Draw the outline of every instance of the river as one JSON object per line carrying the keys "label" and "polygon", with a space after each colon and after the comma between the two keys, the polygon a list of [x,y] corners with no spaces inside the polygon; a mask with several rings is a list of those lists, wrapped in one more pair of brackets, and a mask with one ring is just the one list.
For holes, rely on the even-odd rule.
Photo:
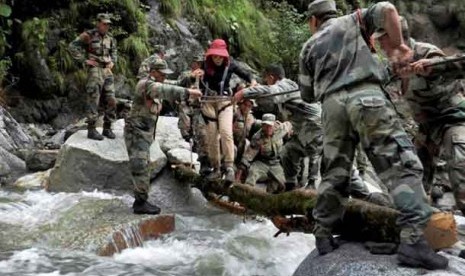
{"label": "river", "polygon": [[[0,275],[268,275],[291,275],[303,259],[314,247],[314,236],[294,233],[289,236],[282,235],[273,239],[276,229],[269,220],[248,220],[244,222],[243,218],[227,214],[199,203],[204,201],[197,199],[195,203],[177,212],[175,231],[157,240],[146,241],[142,247],[127,249],[110,257],[101,257],[89,252],[61,250],[47,246],[47,241],[10,248],[0,248]],[[81,199],[90,197],[101,199],[119,198],[130,207],[133,199],[128,195],[116,195],[101,192],[61,193],[50,194],[42,190],[0,190],[0,222],[2,233],[0,240],[0,246],[13,239],[22,240],[22,232],[27,233],[56,220],[63,212],[72,207]]]}

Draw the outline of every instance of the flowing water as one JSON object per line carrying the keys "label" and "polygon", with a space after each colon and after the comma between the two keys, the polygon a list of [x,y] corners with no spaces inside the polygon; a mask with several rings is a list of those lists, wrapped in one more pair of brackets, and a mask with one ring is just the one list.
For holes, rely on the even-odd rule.
{"label": "flowing water", "polygon": [[[84,198],[105,199],[119,198],[130,208],[133,198],[128,195],[117,196],[104,192],[80,193],[62,193],[50,194],[42,190],[16,191],[0,190],[0,275],[268,275],[291,275],[298,265],[314,247],[313,236],[295,233],[287,237],[283,235],[273,238],[276,229],[269,220],[250,220],[243,222],[242,218],[210,209],[195,204],[188,206],[189,212],[182,211],[176,214],[176,231],[159,239],[144,242],[143,247],[126,249],[110,257],[101,257],[89,252],[65,250],[61,250],[48,246],[46,242],[27,243],[28,236],[42,226],[56,221],[62,213],[76,205],[79,200]],[[134,238],[135,233],[127,233],[128,238]]]}

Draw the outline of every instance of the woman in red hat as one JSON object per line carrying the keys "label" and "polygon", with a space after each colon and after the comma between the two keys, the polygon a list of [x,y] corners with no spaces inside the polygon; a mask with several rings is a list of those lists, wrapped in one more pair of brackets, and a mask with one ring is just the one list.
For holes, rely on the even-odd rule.
{"label": "woman in red hat", "polygon": [[[205,55],[204,75],[200,87],[204,95],[209,96],[215,96],[214,100],[209,100],[202,105],[202,112],[207,124],[207,135],[206,140],[207,148],[210,164],[214,170],[210,177],[217,178],[221,177],[220,165],[221,161],[218,134],[219,133],[221,140],[221,151],[224,155],[225,179],[228,181],[234,181],[234,173],[233,164],[234,160],[233,121],[233,106],[232,101],[227,99],[232,96],[229,83],[233,73],[252,85],[256,84],[251,73],[238,65],[235,61],[230,58],[225,40],[220,39],[215,39],[211,44]],[[226,99],[218,99],[218,96],[224,96]]]}

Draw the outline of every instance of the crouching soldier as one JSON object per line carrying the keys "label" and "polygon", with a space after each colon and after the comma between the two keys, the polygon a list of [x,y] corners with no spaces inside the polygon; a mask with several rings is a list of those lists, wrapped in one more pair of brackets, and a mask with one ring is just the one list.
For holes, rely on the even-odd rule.
{"label": "crouching soldier", "polygon": [[283,169],[280,163],[279,157],[283,146],[283,139],[286,135],[290,135],[292,131],[292,126],[290,122],[279,123],[275,121],[275,115],[271,114],[264,114],[262,118],[262,129],[253,136],[250,143],[243,156],[237,178],[240,178],[242,173],[248,168],[248,175],[245,182],[250,185],[255,185],[258,180],[268,180],[267,192],[274,193],[284,192],[285,188],[285,177]]}
{"label": "crouching soldier", "polygon": [[161,109],[161,100],[167,100],[171,101],[180,100],[186,100],[189,96],[197,98],[202,95],[200,91],[196,89],[189,89],[173,85],[163,83],[167,74],[173,73],[168,67],[166,61],[159,59],[150,64],[150,69],[149,76],[140,80],[136,86],[136,91],[134,98],[133,107],[129,116],[126,121],[124,133],[131,169],[135,200],[133,206],[133,210],[135,214],[156,214],[160,213],[160,208],[152,204],[147,201],[150,181],[150,176],[148,167],[149,155],[149,149],[154,139],[158,114]]}

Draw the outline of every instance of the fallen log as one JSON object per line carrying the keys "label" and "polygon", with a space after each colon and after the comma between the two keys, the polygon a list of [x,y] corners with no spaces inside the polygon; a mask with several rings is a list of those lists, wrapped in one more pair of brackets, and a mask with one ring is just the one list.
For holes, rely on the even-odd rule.
{"label": "fallen log", "polygon": [[[311,214],[316,202],[317,193],[313,190],[300,189],[278,194],[271,194],[251,186],[238,183],[228,184],[221,180],[210,181],[202,177],[187,167],[179,166],[174,168],[175,178],[188,183],[201,190],[208,200],[213,200],[215,205],[223,209],[241,211],[232,213],[241,213],[243,209],[231,208],[234,204],[226,204],[216,196],[212,198],[212,194],[226,196],[230,202],[237,202],[244,208],[246,212],[271,218],[280,233],[298,232],[310,232],[313,227],[314,222]],[[359,241],[368,241],[384,243],[398,243],[400,230],[395,223],[399,214],[398,210],[355,199],[349,199],[346,204],[344,214],[339,223],[335,228],[335,234],[339,234],[344,240]],[[431,245],[437,249],[452,246],[457,240],[455,222],[452,214],[439,213],[442,219],[438,219],[436,214],[431,220],[425,232],[431,234],[425,236]],[[293,215],[300,215],[300,218],[285,218]],[[438,242],[439,239],[446,242]]]}

